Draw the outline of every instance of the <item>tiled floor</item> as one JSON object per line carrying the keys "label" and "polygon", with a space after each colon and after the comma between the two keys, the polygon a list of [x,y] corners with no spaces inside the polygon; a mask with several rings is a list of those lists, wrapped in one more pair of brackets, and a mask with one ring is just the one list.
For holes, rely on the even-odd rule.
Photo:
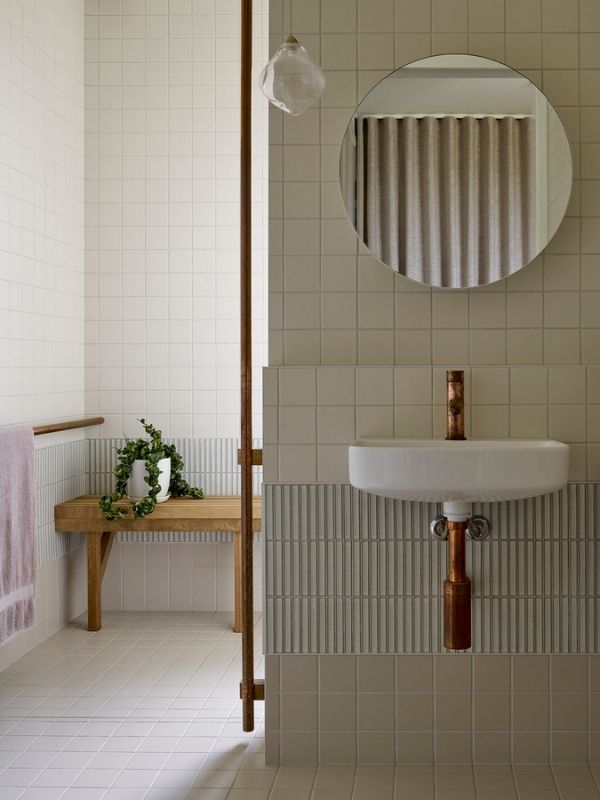
{"label": "tiled floor", "polygon": [[[236,800],[524,800],[600,800],[600,768],[440,768],[279,768],[264,767],[261,704],[257,704],[257,730],[252,734],[242,734],[238,699],[240,637],[230,632],[228,615],[200,613],[105,614],[105,627],[96,634],[88,633],[81,622],[68,626],[0,675],[0,800]],[[260,648],[260,628],[257,624],[257,652]]]}

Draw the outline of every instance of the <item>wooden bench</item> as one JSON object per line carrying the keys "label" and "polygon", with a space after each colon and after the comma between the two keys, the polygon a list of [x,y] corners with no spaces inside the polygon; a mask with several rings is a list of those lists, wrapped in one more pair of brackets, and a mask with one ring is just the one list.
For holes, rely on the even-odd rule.
{"label": "wooden bench", "polygon": [[[102,625],[101,598],[101,587],[115,536],[119,531],[141,533],[154,531],[193,532],[230,532],[234,534],[234,553],[235,614],[233,630],[237,632],[241,631],[241,508],[239,496],[211,496],[199,501],[189,498],[171,498],[165,502],[158,504],[152,514],[145,518],[137,519],[130,517],[116,521],[106,521],[98,505],[99,495],[84,495],[55,506],[55,528],[57,532],[82,532],[87,534],[88,592],[88,631],[98,631]],[[256,496],[253,500],[253,532],[261,531],[261,498]],[[122,500],[117,505],[130,506],[130,501]]]}

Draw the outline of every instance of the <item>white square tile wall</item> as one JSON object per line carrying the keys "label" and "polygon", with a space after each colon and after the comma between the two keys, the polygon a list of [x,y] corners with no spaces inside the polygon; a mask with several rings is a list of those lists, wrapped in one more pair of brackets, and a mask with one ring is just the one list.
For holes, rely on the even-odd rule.
{"label": "white square tile wall", "polygon": [[[103,585],[103,609],[116,611],[186,611],[234,612],[234,543],[222,541],[211,542],[197,543],[180,542],[174,543],[115,543]],[[254,609],[257,614],[262,611],[262,543],[257,541],[254,546]]]}
{"label": "white square tile wall", "polygon": [[[239,4],[233,0],[195,0],[139,2],[132,0],[86,0],[86,369],[87,411],[107,417],[100,436],[138,433],[137,418],[146,415],[169,436],[227,437],[239,435],[239,230]],[[254,395],[256,436],[261,432],[260,370],[266,339],[266,103],[253,79],[253,311],[256,385]],[[254,3],[254,55],[256,71],[267,57],[267,2]]]}
{"label": "white square tile wall", "polygon": [[0,4],[0,425],[48,420],[82,414],[84,407],[84,273],[83,226],[84,207],[83,10],[80,4],[65,0],[13,1]]}

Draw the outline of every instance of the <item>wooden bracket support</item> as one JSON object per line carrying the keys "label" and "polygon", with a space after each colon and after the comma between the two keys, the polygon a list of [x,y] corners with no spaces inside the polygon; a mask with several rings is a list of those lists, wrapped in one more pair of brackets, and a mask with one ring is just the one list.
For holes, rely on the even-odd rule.
{"label": "wooden bracket support", "polygon": [[[263,462],[262,457],[263,452],[262,449],[252,449],[252,466],[261,466]],[[242,465],[242,450],[238,448],[237,453],[237,461],[238,465]]]}
{"label": "wooden bracket support", "polygon": [[265,697],[265,687],[263,679],[254,679],[254,684],[249,686],[249,691],[245,697],[243,682],[240,682],[240,699],[244,700],[245,699],[252,701],[254,700],[259,701],[264,701]]}

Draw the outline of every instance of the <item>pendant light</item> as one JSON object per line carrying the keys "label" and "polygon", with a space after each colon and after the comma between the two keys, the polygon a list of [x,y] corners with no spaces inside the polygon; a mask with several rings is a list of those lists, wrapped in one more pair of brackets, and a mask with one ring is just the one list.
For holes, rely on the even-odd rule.
{"label": "pendant light", "polygon": [[293,116],[299,116],[318,101],[324,90],[326,82],[322,70],[311,58],[308,52],[292,34],[277,50],[260,74],[259,84],[263,93],[272,104]]}

